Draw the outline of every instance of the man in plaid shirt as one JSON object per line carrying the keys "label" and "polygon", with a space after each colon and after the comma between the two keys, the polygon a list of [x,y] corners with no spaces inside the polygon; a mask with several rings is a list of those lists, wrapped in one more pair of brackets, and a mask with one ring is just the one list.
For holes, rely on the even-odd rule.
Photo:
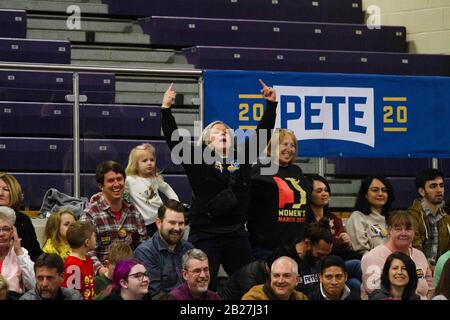
{"label": "man in plaid shirt", "polygon": [[142,216],[137,210],[134,205],[124,200],[123,197],[126,174],[123,168],[119,163],[112,161],[107,161],[97,165],[96,172],[96,180],[102,192],[93,197],[89,205],[84,211],[80,219],[90,221],[95,225],[96,229],[97,244],[95,249],[89,252],[94,264],[94,271],[99,275],[104,273],[108,270],[103,264],[108,255],[110,246],[115,241],[127,241],[134,249],[147,238],[147,234],[144,221]]}

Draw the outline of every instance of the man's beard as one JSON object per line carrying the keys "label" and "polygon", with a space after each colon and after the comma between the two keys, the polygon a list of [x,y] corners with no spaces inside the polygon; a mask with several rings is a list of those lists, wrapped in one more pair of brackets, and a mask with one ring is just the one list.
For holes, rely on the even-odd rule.
{"label": "man's beard", "polygon": [[320,260],[320,259],[314,256],[312,250],[308,250],[305,255],[304,258],[305,263],[310,267],[314,267]]}

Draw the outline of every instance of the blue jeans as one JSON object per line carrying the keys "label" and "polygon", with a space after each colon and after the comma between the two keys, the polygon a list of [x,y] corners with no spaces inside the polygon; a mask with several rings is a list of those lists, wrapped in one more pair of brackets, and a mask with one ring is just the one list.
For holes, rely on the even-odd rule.
{"label": "blue jeans", "polygon": [[360,295],[361,285],[362,279],[361,262],[362,261],[354,259],[356,260],[349,260],[345,261],[345,271],[346,271],[348,275],[348,279],[346,283],[350,290]]}

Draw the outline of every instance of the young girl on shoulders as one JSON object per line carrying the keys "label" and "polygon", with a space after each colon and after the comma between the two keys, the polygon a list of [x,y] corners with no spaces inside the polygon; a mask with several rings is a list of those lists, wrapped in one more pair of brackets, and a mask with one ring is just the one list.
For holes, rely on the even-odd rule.
{"label": "young girl on shoulders", "polygon": [[155,223],[158,209],[161,206],[162,202],[159,192],[161,192],[169,199],[179,200],[178,196],[168,183],[166,183],[156,166],[156,151],[153,145],[146,143],[135,147],[131,151],[129,157],[128,164],[126,168],[126,175],[127,175],[125,188],[130,200],[142,215],[144,219],[149,237],[153,235],[157,228]]}

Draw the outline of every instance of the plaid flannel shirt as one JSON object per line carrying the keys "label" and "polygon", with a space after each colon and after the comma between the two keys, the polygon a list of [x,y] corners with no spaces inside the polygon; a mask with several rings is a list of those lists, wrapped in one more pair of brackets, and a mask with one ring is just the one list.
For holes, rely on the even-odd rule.
{"label": "plaid flannel shirt", "polygon": [[122,211],[120,220],[116,221],[110,207],[102,196],[90,203],[81,216],[79,220],[85,220],[90,221],[96,226],[96,239],[97,241],[96,248],[89,253],[94,263],[94,269],[96,273],[103,264],[109,253],[110,244],[114,241],[128,241],[134,250],[141,243],[147,239],[147,234],[145,224],[142,216],[130,202],[123,201]]}

